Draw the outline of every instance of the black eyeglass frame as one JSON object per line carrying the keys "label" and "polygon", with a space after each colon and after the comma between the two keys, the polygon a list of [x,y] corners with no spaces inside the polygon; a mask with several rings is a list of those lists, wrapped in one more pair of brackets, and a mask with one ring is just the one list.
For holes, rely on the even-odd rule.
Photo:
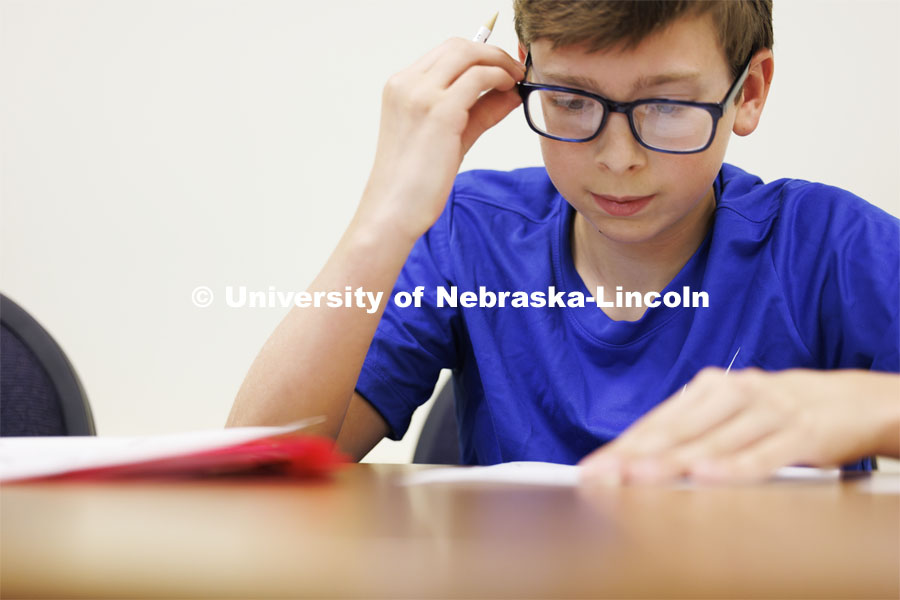
{"label": "black eyeglass frame", "polygon": [[[538,134],[551,139],[568,142],[581,143],[593,140],[601,133],[611,113],[616,112],[626,114],[634,138],[642,146],[653,151],[672,154],[691,154],[705,151],[711,144],[716,134],[718,121],[722,118],[727,106],[734,98],[748,76],[752,53],[741,70],[741,74],[737,77],[720,103],[708,103],[666,99],[640,99],[630,102],[616,102],[581,89],[531,83],[524,80],[517,83],[517,89],[522,101],[526,120],[530,128]],[[713,120],[711,132],[706,144],[697,149],[687,150],[670,150],[654,147],[643,141],[637,131],[634,123],[633,112],[635,108],[645,104],[664,104],[693,107],[705,110],[710,114]],[[591,136],[584,138],[566,138],[552,135],[539,130],[532,121],[528,109],[528,97],[531,93],[540,90],[548,90],[574,94],[587,97],[597,101],[604,107],[604,113],[596,131]],[[530,48],[525,61],[525,79],[532,65]]]}

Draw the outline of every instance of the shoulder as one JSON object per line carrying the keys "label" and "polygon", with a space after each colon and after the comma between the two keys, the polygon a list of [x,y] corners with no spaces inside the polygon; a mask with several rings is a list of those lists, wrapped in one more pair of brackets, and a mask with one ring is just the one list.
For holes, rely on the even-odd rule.
{"label": "shoulder", "polygon": [[897,218],[848,191],[838,187],[800,179],[784,178],[766,184],[758,177],[729,164],[723,164],[718,183],[721,187],[719,208],[721,213],[730,213],[735,217],[750,223],[775,226],[778,230],[791,229],[800,234],[831,234],[843,236],[858,234],[865,230],[882,231],[889,234],[896,231],[900,222]]}
{"label": "shoulder", "polygon": [[[877,286],[888,290],[897,284],[897,274],[900,270],[900,220],[846,190],[834,186],[797,179],[781,179],[769,183],[728,164],[722,166],[717,184],[720,199],[713,228],[713,250],[718,261],[731,267],[741,264],[746,272],[769,265],[787,295],[796,295],[830,286],[863,290]],[[810,304],[805,298],[801,305]]]}
{"label": "shoulder", "polygon": [[503,290],[507,280],[527,273],[537,278],[545,275],[538,265],[550,265],[545,256],[557,247],[568,205],[555,188],[543,167],[503,171],[479,170],[460,173],[457,177],[443,214],[422,240],[422,248],[441,269],[447,279],[467,285],[480,285],[493,280]]}
{"label": "shoulder", "polygon": [[724,164],[716,185],[721,187],[714,228],[714,247],[724,281],[737,282],[752,294],[755,302],[774,316],[783,307],[786,319],[818,365],[827,368],[869,368],[873,365],[895,371],[897,298],[900,285],[900,220],[843,188],[797,179],[781,179],[768,183],[733,166]]}
{"label": "shoulder", "polygon": [[784,293],[793,299],[795,314],[811,306],[818,306],[821,314],[836,314],[843,306],[872,305],[867,299],[882,299],[896,307],[896,292],[900,270],[900,220],[848,191],[834,186],[798,179],[782,179],[769,183],[729,165],[724,165],[720,176],[722,203],[717,210],[715,227],[723,242],[724,256],[733,262],[740,256],[753,257],[771,265]]}
{"label": "shoulder", "polygon": [[492,219],[502,215],[508,218],[528,221],[539,223],[548,221],[559,211],[562,200],[552,183],[544,167],[530,167],[507,171],[483,170],[472,170],[461,173],[457,176],[451,197],[450,208],[454,213],[489,215]]}

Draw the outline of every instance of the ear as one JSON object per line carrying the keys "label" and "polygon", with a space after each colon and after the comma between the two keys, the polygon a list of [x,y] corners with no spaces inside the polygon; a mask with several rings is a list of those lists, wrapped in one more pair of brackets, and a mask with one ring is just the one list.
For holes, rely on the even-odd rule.
{"label": "ear", "polygon": [[738,105],[733,128],[734,133],[741,136],[749,135],[755,130],[759,122],[772,81],[774,70],[774,58],[771,49],[761,49],[752,57],[748,76],[744,83],[740,101]]}
{"label": "ear", "polygon": [[518,58],[520,62],[524,63],[527,54],[527,50],[524,45],[520,42],[518,44]]}

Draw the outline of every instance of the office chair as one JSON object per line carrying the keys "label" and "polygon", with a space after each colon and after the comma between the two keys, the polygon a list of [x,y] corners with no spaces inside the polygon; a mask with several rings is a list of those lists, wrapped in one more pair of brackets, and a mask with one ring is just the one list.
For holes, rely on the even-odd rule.
{"label": "office chair", "polygon": [[92,413],[86,396],[77,374],[62,350],[46,330],[20,306],[4,295],[0,294],[0,436],[37,436],[96,435]]}
{"label": "office chair", "polygon": [[453,380],[449,379],[443,387],[435,400],[430,412],[426,419],[415,449],[412,463],[417,464],[437,464],[456,465],[460,464],[460,455],[453,386]]}

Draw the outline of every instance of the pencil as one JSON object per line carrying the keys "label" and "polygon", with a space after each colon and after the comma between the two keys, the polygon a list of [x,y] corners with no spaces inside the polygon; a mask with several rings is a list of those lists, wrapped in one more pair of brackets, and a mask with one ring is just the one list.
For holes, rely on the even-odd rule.
{"label": "pencil", "polygon": [[[725,371],[725,375],[727,376],[731,369],[742,347],[739,347],[736,352],[730,363]],[[686,391],[687,385],[686,383],[678,397],[683,396]]]}
{"label": "pencil", "polygon": [[486,43],[488,39],[492,32],[492,30],[498,16],[499,12],[495,12],[492,18],[483,25],[481,26],[473,39],[474,42]]}

